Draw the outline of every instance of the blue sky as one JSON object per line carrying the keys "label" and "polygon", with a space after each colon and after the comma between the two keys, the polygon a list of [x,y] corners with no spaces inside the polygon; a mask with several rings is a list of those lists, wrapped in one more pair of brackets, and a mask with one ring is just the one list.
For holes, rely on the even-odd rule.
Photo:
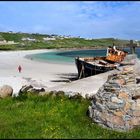
{"label": "blue sky", "polygon": [[92,38],[106,38],[111,37],[125,39],[133,39],[140,40],[140,1],[116,1],[118,2],[112,1],[74,1],[11,1],[0,1],[0,31],[14,31],[19,32],[17,31],[32,33],[56,34],[61,35],[68,35],[85,37]]}

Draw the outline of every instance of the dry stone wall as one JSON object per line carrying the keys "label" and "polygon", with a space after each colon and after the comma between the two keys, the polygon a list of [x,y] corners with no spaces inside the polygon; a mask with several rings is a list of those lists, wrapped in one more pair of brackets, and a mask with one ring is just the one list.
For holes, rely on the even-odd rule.
{"label": "dry stone wall", "polygon": [[139,77],[134,70],[134,66],[125,66],[119,73],[113,74],[108,76],[108,79],[104,85],[98,90],[97,94],[93,96],[92,100],[92,104],[88,109],[89,115],[95,123],[97,123],[102,126],[105,127],[110,128],[114,130],[125,131],[129,130],[135,127],[140,125],[140,79]]}

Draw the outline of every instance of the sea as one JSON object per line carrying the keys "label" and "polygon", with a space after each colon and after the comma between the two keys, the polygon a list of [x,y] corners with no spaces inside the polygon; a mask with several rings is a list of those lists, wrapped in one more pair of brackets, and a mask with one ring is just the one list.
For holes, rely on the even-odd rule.
{"label": "sea", "polygon": [[[46,62],[51,63],[64,63],[71,64],[75,63],[75,57],[89,57],[102,56],[106,56],[106,49],[102,49],[92,50],[87,49],[87,50],[60,50],[51,52],[47,52],[30,55],[27,55],[26,58],[33,60]],[[140,57],[140,48],[136,48],[136,53],[138,57],[139,59]],[[130,49],[129,48],[125,48],[124,50],[130,53]]]}

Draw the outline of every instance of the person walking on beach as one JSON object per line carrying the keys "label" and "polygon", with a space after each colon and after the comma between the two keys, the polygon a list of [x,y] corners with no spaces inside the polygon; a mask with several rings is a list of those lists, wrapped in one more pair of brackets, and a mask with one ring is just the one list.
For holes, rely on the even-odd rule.
{"label": "person walking on beach", "polygon": [[19,73],[21,73],[22,68],[19,64],[18,69]]}

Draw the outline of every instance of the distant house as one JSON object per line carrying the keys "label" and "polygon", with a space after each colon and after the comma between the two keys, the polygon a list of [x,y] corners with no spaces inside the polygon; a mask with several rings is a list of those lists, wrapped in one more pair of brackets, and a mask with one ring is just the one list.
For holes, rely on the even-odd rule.
{"label": "distant house", "polygon": [[13,33],[13,31],[9,31],[8,33]]}
{"label": "distant house", "polygon": [[65,38],[69,38],[71,37],[65,36],[63,37]]}
{"label": "distant house", "polygon": [[71,35],[65,36],[64,34],[63,38],[73,38]]}
{"label": "distant house", "polygon": [[2,39],[0,39],[0,44],[4,44],[8,42],[7,41]]}
{"label": "distant house", "polygon": [[27,37],[28,38],[24,38],[20,39],[23,41],[32,41],[32,42],[36,41],[36,39]]}
{"label": "distant house", "polygon": [[85,40],[92,40],[92,38],[85,38]]}
{"label": "distant house", "polygon": [[13,41],[9,41],[6,43],[11,44],[15,44],[15,42]]}
{"label": "distant house", "polygon": [[0,39],[0,45],[6,45],[10,44],[8,45],[15,44],[19,44],[13,41],[8,41]]}
{"label": "distant house", "polygon": [[65,38],[63,37],[58,38],[62,40]]}
{"label": "distant house", "polygon": [[45,41],[52,40],[56,40],[56,38],[52,37],[46,37],[42,39]]}
{"label": "distant house", "polygon": [[16,33],[22,34],[22,32],[18,32]]}

